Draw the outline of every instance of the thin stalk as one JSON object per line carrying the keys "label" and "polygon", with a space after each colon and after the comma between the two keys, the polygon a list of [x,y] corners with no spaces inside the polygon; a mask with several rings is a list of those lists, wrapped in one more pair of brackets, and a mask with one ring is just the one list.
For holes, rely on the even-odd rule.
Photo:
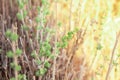
{"label": "thin stalk", "polygon": [[112,67],[113,57],[114,59],[115,50],[117,46],[120,35],[120,32],[119,32],[116,38],[116,40],[112,51],[111,60],[110,61],[108,70],[106,76],[105,80],[108,80],[109,75]]}
{"label": "thin stalk", "polygon": [[[53,70],[52,77],[53,79],[51,80],[55,80],[56,67],[56,59],[57,55],[56,57],[57,47],[56,45],[57,41],[57,35],[56,33],[55,35],[55,43],[54,47],[55,45],[54,55],[55,57],[53,63]],[[57,1],[54,3],[56,3],[55,7],[56,11],[56,27],[55,25],[56,29],[56,32],[57,34]]]}
{"label": "thin stalk", "polygon": [[[15,54],[16,48],[18,45],[17,46],[17,41],[12,41],[12,49],[14,54]],[[15,61],[13,61],[16,67],[17,64],[18,66],[17,56],[15,55],[13,59]],[[15,80],[19,80],[17,79],[18,77],[18,71],[16,70],[14,70],[15,76]],[[17,33],[17,27],[13,25],[12,24],[13,29],[13,33],[14,31],[16,35]]]}

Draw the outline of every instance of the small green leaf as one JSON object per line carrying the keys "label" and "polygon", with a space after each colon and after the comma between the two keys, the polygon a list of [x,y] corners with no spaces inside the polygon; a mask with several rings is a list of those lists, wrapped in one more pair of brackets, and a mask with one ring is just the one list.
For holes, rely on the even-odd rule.
{"label": "small green leaf", "polygon": [[35,73],[36,76],[40,76],[40,71],[38,69]]}
{"label": "small green leaf", "polygon": [[49,10],[47,9],[45,10],[44,10],[43,14],[46,15],[50,14],[49,13]]}
{"label": "small green leaf", "polygon": [[99,43],[98,43],[96,48],[97,50],[101,50],[102,49],[102,45]]}
{"label": "small green leaf", "polygon": [[11,78],[9,79],[11,80],[17,80],[13,77]]}
{"label": "small green leaf", "polygon": [[61,45],[62,48],[65,48],[68,44],[67,40],[65,43],[64,41]]}
{"label": "small green leaf", "polygon": [[62,38],[62,42],[66,42],[67,40],[67,36],[63,36]]}
{"label": "small green leaf", "polygon": [[40,12],[41,8],[39,5],[37,8],[38,12]]}
{"label": "small green leaf", "polygon": [[51,55],[50,58],[53,59],[56,57],[53,55]]}
{"label": "small green leaf", "polygon": [[38,70],[35,72],[36,77],[37,76],[43,76],[47,70],[46,68],[42,68]]}
{"label": "small green leaf", "polygon": [[12,51],[8,51],[7,53],[7,57],[12,58],[13,58],[14,54]]}
{"label": "small green leaf", "polygon": [[37,30],[42,30],[43,28],[43,26],[37,26]]}
{"label": "small green leaf", "polygon": [[27,11],[23,11],[23,17],[25,18],[27,15]]}
{"label": "small green leaf", "polygon": [[17,18],[20,20],[24,19],[23,18],[21,13],[17,13]]}
{"label": "small green leaf", "polygon": [[8,29],[5,33],[6,37],[10,37],[12,32],[10,32],[12,31]]}
{"label": "small green leaf", "polygon": [[40,75],[42,75],[42,76],[46,73],[47,69],[45,68],[41,68],[40,71]]}
{"label": "small green leaf", "polygon": [[24,79],[24,75],[20,74],[18,74],[18,80],[23,80]]}
{"label": "small green leaf", "polygon": [[18,48],[17,50],[16,48],[16,52],[17,56],[20,56],[22,54],[22,50]]}
{"label": "small green leaf", "polygon": [[50,50],[48,50],[45,52],[45,56],[49,57],[51,54]]}
{"label": "small green leaf", "polygon": [[119,64],[115,61],[113,61],[113,65],[116,66]]}
{"label": "small green leaf", "polygon": [[40,60],[36,60],[37,65],[41,65],[42,62]]}
{"label": "small green leaf", "polygon": [[24,30],[29,30],[29,27],[25,25],[23,25],[20,27]]}
{"label": "small green leaf", "polygon": [[62,23],[60,22],[59,21],[57,25],[60,27],[61,27]]}
{"label": "small green leaf", "polygon": [[18,39],[18,35],[16,33],[12,33],[10,37],[10,38],[12,41],[16,41]]}
{"label": "small green leaf", "polygon": [[36,58],[36,54],[34,50],[31,54],[32,57],[35,58]]}
{"label": "small green leaf", "polygon": [[47,69],[48,68],[52,65],[47,61],[46,60],[44,65]]}
{"label": "small green leaf", "polygon": [[39,23],[41,19],[38,17],[40,16],[36,17],[35,21],[38,23]]}
{"label": "small green leaf", "polygon": [[43,5],[46,5],[47,4],[47,0],[41,0]]}
{"label": "small green leaf", "polygon": [[120,57],[120,54],[116,55],[119,57]]}
{"label": "small green leaf", "polygon": [[20,71],[21,70],[21,66],[19,65],[15,65],[15,70]]}
{"label": "small green leaf", "polygon": [[15,64],[14,63],[10,63],[10,67],[13,68],[15,67]]}
{"label": "small green leaf", "polygon": [[18,0],[19,8],[22,9],[23,9],[24,5],[24,3],[22,1]]}
{"label": "small green leaf", "polygon": [[71,30],[69,33],[68,31],[68,36],[72,36],[73,34],[73,32]]}

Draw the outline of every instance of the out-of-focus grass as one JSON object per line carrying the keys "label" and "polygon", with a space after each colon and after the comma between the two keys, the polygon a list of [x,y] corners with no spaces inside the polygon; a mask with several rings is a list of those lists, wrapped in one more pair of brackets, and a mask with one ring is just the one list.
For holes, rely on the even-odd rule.
{"label": "out-of-focus grass", "polygon": [[[77,27],[77,28],[85,30],[86,28],[86,33],[84,37],[83,43],[80,45],[79,46],[78,50],[74,53],[76,57],[75,58],[79,60],[79,57],[80,59],[82,55],[84,55],[85,59],[85,60],[88,66],[86,67],[89,69],[88,72],[91,72],[90,80],[103,80],[105,79],[109,64],[112,51],[113,48],[115,43],[117,33],[120,31],[120,0],[74,0],[72,1],[72,5],[71,9],[70,6],[71,0],[58,0],[57,4],[57,22],[61,22],[61,26],[59,30],[59,34],[63,34],[63,33],[73,29]],[[120,70],[120,62],[119,58],[120,52],[120,44],[118,41],[118,45],[115,51],[115,54],[112,68],[109,76],[109,80],[120,80],[119,74]],[[55,2],[51,2],[51,8],[50,8],[53,13],[56,13],[55,10]],[[70,8],[71,10],[71,20],[70,17]],[[69,46],[74,44],[70,42]],[[70,27],[69,25],[69,21],[71,25]],[[53,16],[56,17],[56,15]]]}

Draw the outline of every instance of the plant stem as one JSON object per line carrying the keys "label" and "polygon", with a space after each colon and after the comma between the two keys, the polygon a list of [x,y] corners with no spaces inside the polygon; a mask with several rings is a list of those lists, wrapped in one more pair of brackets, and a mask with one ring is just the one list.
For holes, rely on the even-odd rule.
{"label": "plant stem", "polygon": [[115,50],[117,46],[120,35],[120,32],[119,32],[116,38],[116,40],[112,51],[111,60],[110,61],[108,70],[106,76],[105,80],[109,80],[108,79],[111,69],[113,60],[115,52]]}

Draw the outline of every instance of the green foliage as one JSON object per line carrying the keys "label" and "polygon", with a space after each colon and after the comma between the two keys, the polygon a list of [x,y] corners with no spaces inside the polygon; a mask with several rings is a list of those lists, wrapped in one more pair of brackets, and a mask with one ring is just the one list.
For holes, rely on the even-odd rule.
{"label": "green foliage", "polygon": [[45,61],[44,65],[47,69],[48,68],[52,65],[47,61]]}
{"label": "green foliage", "polygon": [[18,39],[18,35],[16,33],[12,33],[10,37],[10,38],[12,41],[16,41]]}
{"label": "green foliage", "polygon": [[47,0],[41,0],[43,5],[47,5],[48,4]]}
{"label": "green foliage", "polygon": [[7,38],[8,38],[13,41],[16,41],[18,39],[18,35],[17,34],[12,32],[8,29],[5,34]]}
{"label": "green foliage", "polygon": [[41,20],[38,15],[35,19],[38,24]]}
{"label": "green foliage", "polygon": [[36,54],[35,51],[32,51],[31,56],[34,58],[36,58]]}
{"label": "green foliage", "polygon": [[46,73],[47,69],[45,68],[40,68],[40,69],[36,71],[35,75],[38,76],[42,76]]}
{"label": "green foliage", "polygon": [[22,54],[22,50],[18,48],[16,50],[16,55],[19,56]]}
{"label": "green foliage", "polygon": [[20,9],[23,9],[24,7],[24,2],[22,0],[18,0],[18,4]]}
{"label": "green foliage", "polygon": [[10,63],[10,67],[13,68],[15,67],[15,63]]}
{"label": "green foliage", "polygon": [[113,60],[112,64],[115,66],[117,66],[119,63],[117,61]]}
{"label": "green foliage", "polygon": [[20,27],[24,30],[29,30],[28,26],[24,25],[23,25]]}
{"label": "green foliage", "polygon": [[23,19],[23,15],[21,13],[17,13],[17,17],[20,21],[21,20]]}
{"label": "green foliage", "polygon": [[25,75],[19,74],[18,76],[18,80],[23,80],[24,76]]}
{"label": "green foliage", "polygon": [[17,80],[13,77],[11,78],[9,79],[11,80]]}
{"label": "green foliage", "polygon": [[43,26],[37,26],[37,30],[42,30],[43,28]]}
{"label": "green foliage", "polygon": [[8,56],[6,57],[13,58],[14,57],[14,53],[12,51],[8,51],[6,55]]}
{"label": "green foliage", "polygon": [[18,76],[18,80],[27,80],[26,76],[24,75],[26,74],[19,74]]}
{"label": "green foliage", "polygon": [[19,65],[15,65],[15,69],[16,71],[20,71],[21,70],[21,66]]}
{"label": "green foliage", "polygon": [[61,24],[63,23],[59,22],[57,23],[58,27],[61,27],[63,25]]}
{"label": "green foliage", "polygon": [[21,66],[19,65],[14,64],[16,63],[10,63],[11,68],[15,69],[16,71],[20,71],[21,70]]}
{"label": "green foliage", "polygon": [[101,50],[102,49],[102,45],[99,43],[98,43],[96,48],[97,50]]}
{"label": "green foliage", "polygon": [[42,62],[40,60],[36,60],[34,61],[38,64],[36,65],[41,65]]}
{"label": "green foliage", "polygon": [[27,11],[24,10],[23,13],[23,17],[24,19],[27,15]]}
{"label": "green foliage", "polygon": [[40,75],[44,75],[46,73],[47,69],[46,68],[42,68],[39,70],[40,74]]}
{"label": "green foliage", "polygon": [[75,30],[71,31],[68,32],[66,36],[65,34],[61,39],[62,42],[58,43],[57,42],[57,46],[63,48],[67,47],[68,43],[68,41],[72,39],[74,34],[79,31],[78,30],[76,27]]}
{"label": "green foliage", "polygon": [[10,31],[12,30],[7,29],[7,31],[5,33],[6,37],[10,37],[12,32]]}

